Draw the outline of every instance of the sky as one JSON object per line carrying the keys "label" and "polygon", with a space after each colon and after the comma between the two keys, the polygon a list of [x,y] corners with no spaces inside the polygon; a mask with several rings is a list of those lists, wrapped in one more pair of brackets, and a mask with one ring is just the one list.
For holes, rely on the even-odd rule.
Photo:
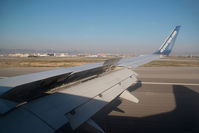
{"label": "sky", "polygon": [[0,49],[34,49],[38,50],[42,49],[65,50],[76,50],[95,51],[119,53],[138,54],[147,54],[157,50],[177,24],[182,26],[174,47],[173,54],[199,54],[199,0],[0,0]]}

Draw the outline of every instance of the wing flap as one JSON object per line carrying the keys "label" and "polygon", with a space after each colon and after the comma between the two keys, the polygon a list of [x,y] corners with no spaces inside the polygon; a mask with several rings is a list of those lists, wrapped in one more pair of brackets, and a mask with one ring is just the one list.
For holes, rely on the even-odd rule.
{"label": "wing flap", "polygon": [[127,90],[126,90],[119,96],[122,98],[132,102],[138,103],[140,101],[138,99]]}
{"label": "wing flap", "polygon": [[[122,69],[100,77],[91,80],[68,88],[62,88],[62,90],[53,94],[37,99],[27,104],[22,106],[35,114],[54,128],[57,129],[68,121],[72,122],[74,128],[78,127],[86,118],[86,120],[100,109],[109,102],[115,98],[131,85],[136,82],[135,74],[132,70],[126,69]],[[68,117],[69,114],[73,114],[75,112],[76,115],[71,115],[71,117]],[[95,109],[90,110],[91,107],[95,107]],[[83,117],[78,117],[82,115]]]}
{"label": "wing flap", "polygon": [[[83,122],[87,120],[102,108],[115,98],[134,83],[135,83],[137,79],[134,77],[129,77],[119,82],[115,85],[111,87],[107,90],[101,93],[97,96],[93,98],[86,103],[85,103],[80,106],[79,106],[75,109],[73,114],[69,113],[66,115],[69,120],[70,123],[73,129],[75,129],[80,126]],[[95,89],[94,87],[93,89]]]}

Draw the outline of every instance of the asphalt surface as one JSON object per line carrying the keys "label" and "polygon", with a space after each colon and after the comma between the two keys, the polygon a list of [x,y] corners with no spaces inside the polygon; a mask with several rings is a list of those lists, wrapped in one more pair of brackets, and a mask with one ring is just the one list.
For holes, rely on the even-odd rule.
{"label": "asphalt surface", "polygon": [[178,133],[182,132],[187,133],[199,133],[199,68],[193,67],[185,68],[187,67],[144,67],[135,69],[135,71],[140,74],[138,75],[139,82],[133,87],[129,88],[132,94],[136,96],[139,100],[138,104],[130,102],[126,100],[122,99],[116,99],[102,110],[96,114],[93,118],[107,133],[152,133],[156,132],[160,133],[169,133],[171,132]]}
{"label": "asphalt surface", "polygon": [[[199,67],[142,67],[134,70],[139,74],[138,79],[138,83],[133,86],[129,88],[129,91],[139,99],[139,103],[133,103],[123,99],[117,98],[95,115],[91,118],[107,133],[151,133],[158,132],[165,133],[172,132],[179,133],[177,132],[190,133],[199,133]],[[53,68],[5,68],[0,70],[0,77],[7,77],[36,72],[53,69]]]}

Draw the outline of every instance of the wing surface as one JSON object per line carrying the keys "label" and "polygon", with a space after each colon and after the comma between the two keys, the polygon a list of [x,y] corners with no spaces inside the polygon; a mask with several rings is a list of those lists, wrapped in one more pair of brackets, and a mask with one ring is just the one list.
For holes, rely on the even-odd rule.
{"label": "wing surface", "polygon": [[59,69],[46,71],[37,73],[29,74],[18,76],[2,79],[0,79],[0,95],[8,91],[14,87],[29,83],[41,80],[47,79],[49,78],[58,76],[71,73],[76,73],[96,68],[101,67],[103,66],[103,62],[99,63],[97,63],[85,65],[72,67],[68,68],[61,68]]}
{"label": "wing surface", "polygon": [[[104,62],[68,68],[63,68],[55,70],[26,75],[18,76],[5,79],[0,79],[0,132],[38,132],[38,130],[44,132],[51,132],[58,131],[64,125],[68,125],[74,130],[84,123],[86,123],[100,132],[104,132],[98,125],[91,120],[92,116],[115,98],[120,97],[133,102],[138,103],[139,100],[128,91],[129,87],[136,83],[137,79],[136,78],[137,74],[131,69],[157,59],[163,56],[168,56],[172,49],[181,26],[177,26],[158,50],[152,54],[148,55],[134,57],[121,59],[115,59]],[[8,128],[9,124],[12,128]]]}

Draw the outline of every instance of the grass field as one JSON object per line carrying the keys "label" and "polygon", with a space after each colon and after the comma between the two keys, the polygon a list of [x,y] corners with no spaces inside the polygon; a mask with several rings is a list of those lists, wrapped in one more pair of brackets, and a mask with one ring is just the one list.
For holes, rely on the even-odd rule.
{"label": "grass field", "polygon": [[84,57],[65,58],[47,57],[40,57],[36,58],[0,58],[0,67],[69,67],[74,66],[87,64],[92,63],[98,62],[102,62],[107,59],[105,58],[82,58]]}
{"label": "grass field", "polygon": [[161,59],[163,60],[159,60],[153,61],[147,64],[143,65],[143,67],[157,67],[166,66],[170,67],[168,66],[184,67],[199,67],[199,60],[176,60],[178,59],[174,60],[167,60]]}
{"label": "grass field", "polygon": [[[29,58],[9,57],[1,57],[0,60],[0,67],[69,67],[74,66],[87,64],[91,63],[102,62],[108,59],[110,58],[95,58],[79,57],[67,58],[51,57],[47,57]],[[172,56],[166,58],[154,61],[153,61],[150,63],[143,65],[143,67],[152,67],[171,66],[175,66],[182,67],[180,66],[189,67],[199,67],[199,59],[197,58],[193,58],[183,57],[185,58],[179,57],[172,57]]]}

